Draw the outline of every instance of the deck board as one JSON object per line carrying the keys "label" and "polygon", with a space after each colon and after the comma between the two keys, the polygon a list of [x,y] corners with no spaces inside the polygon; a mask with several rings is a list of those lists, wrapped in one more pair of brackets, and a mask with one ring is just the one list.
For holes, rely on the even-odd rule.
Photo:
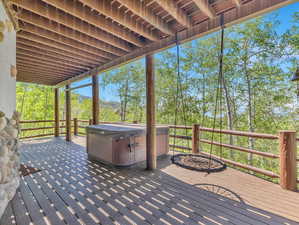
{"label": "deck board", "polygon": [[154,172],[145,171],[142,164],[132,168],[118,168],[89,161],[86,154],[84,138],[75,138],[73,143],[67,143],[62,139],[56,138],[22,143],[21,152],[22,163],[42,170],[22,178],[20,187],[16,195],[7,208],[0,222],[1,225],[15,224],[20,225],[42,225],[46,224],[57,225],[66,225],[119,224],[123,225],[130,224],[146,225],[151,224],[234,224],[238,225],[247,224],[257,225],[274,224],[299,224],[299,193],[282,190],[279,186],[248,174],[229,168],[223,172],[209,175],[184,169],[171,164],[167,157],[158,161],[159,169]]}

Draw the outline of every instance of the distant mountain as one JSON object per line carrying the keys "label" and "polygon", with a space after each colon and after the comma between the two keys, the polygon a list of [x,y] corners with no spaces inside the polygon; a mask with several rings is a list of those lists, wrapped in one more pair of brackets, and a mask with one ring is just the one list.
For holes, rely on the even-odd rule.
{"label": "distant mountain", "polygon": [[[116,110],[120,108],[120,103],[115,101],[104,101],[100,100],[100,106],[102,107],[115,109]],[[87,96],[85,96],[78,94],[79,100],[81,103],[83,100],[90,99],[91,101],[91,97]]]}

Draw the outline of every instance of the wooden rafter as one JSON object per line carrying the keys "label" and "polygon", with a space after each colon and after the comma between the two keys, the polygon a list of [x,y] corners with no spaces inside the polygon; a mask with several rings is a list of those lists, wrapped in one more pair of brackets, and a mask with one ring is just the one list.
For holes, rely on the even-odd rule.
{"label": "wooden rafter", "polygon": [[53,71],[50,72],[46,70],[42,70],[37,68],[36,69],[32,68],[24,67],[19,66],[18,69],[19,72],[31,73],[40,74],[41,76],[42,77],[46,75],[51,77],[62,78],[66,77],[70,74],[63,73],[56,71],[57,72]]}
{"label": "wooden rafter", "polygon": [[[126,51],[120,49],[110,45],[105,42],[97,40],[82,33],[74,32],[73,30],[63,26],[59,26],[54,24],[50,20],[28,12],[24,11],[18,14],[19,21],[20,20],[26,22],[35,26],[38,28],[43,28],[41,29],[54,33],[52,34],[48,34],[47,34],[49,38],[55,38],[58,36],[52,35],[57,34],[65,38],[71,39],[74,41],[79,42],[82,44],[88,45],[91,47],[97,48],[98,50],[107,52],[114,55],[119,56],[123,55]],[[128,51],[132,50],[132,48],[128,48],[130,49],[125,49]],[[31,28],[26,27],[29,29]],[[44,31],[43,34],[45,33]]]}
{"label": "wooden rafter", "polygon": [[68,49],[64,50],[64,48],[58,48],[46,45],[42,43],[37,42],[24,38],[20,35],[18,35],[17,40],[17,44],[19,44],[19,43],[27,46],[37,48],[41,50],[45,50],[51,52],[52,52],[63,55],[63,56],[75,59],[77,59],[85,63],[90,64],[88,63],[97,64],[101,64],[103,61],[89,59],[79,54],[76,54],[76,51],[68,51]]}
{"label": "wooden rafter", "polygon": [[[219,26],[219,14],[224,12],[225,25],[227,26],[276,8],[297,1],[295,0],[249,0],[243,1],[237,0],[134,0],[5,0],[8,6],[17,17],[21,31],[17,33],[17,66],[22,69],[18,80],[48,84],[60,83],[64,85],[81,78],[116,67],[124,63],[161,50],[175,44],[176,40],[182,43],[218,30]],[[64,75],[56,78],[54,73]],[[44,72],[45,76],[37,74]]]}
{"label": "wooden rafter", "polygon": [[131,51],[132,49],[129,43],[112,35],[100,30],[93,25],[89,25],[81,20],[74,17],[70,17],[67,13],[62,13],[54,8],[45,4],[41,4],[40,0],[32,0],[34,1],[26,0],[11,0],[11,3],[38,15],[63,25],[71,29],[87,35],[91,37],[95,38],[108,44],[116,47],[126,51]]}
{"label": "wooden rafter", "polygon": [[51,51],[48,50],[44,48],[37,48],[39,47],[29,45],[29,46],[23,43],[21,43],[19,42],[21,41],[17,42],[17,49],[20,49],[28,51],[34,53],[38,55],[42,54],[44,56],[48,56],[56,58],[58,60],[65,60],[65,61],[75,65],[83,66],[87,66],[91,68],[95,66],[97,64],[95,63],[85,63],[80,60],[80,59],[68,56],[66,56],[60,52],[58,53]]}
{"label": "wooden rafter", "polygon": [[78,52],[81,52],[82,56],[84,56],[91,59],[98,58],[102,59],[101,58],[109,60],[115,57],[116,56],[110,53],[106,52],[105,52],[89,45],[83,43],[77,40],[71,39],[47,30],[34,26],[30,24],[26,24],[26,26],[20,25],[21,31],[23,31],[18,33],[18,36],[22,36],[24,38],[32,40],[43,44],[59,46],[64,48],[63,50],[65,51],[65,47],[68,47],[68,49],[78,50]]}
{"label": "wooden rafter", "polygon": [[[60,76],[56,76],[52,74],[53,75],[41,76],[41,73],[28,72],[24,71],[23,73],[23,71],[19,71],[18,76],[17,74],[18,78],[19,78],[25,75],[27,75],[24,77],[29,77],[33,78],[32,77],[37,79],[38,80],[44,80],[50,82],[55,82],[55,81],[57,78],[62,79],[64,78]],[[24,81],[24,78],[23,79]]]}
{"label": "wooden rafter", "polygon": [[24,55],[28,57],[39,59],[43,59],[43,60],[51,62],[55,64],[55,63],[63,65],[67,65],[74,68],[82,69],[87,70],[93,68],[91,67],[90,67],[71,62],[66,59],[61,58],[57,58],[46,53],[42,54],[43,53],[38,53],[31,50],[31,51],[26,49],[26,50],[23,49],[17,46],[17,55]]}
{"label": "wooden rafter", "polygon": [[71,2],[70,1],[52,0],[42,0],[42,1],[59,9],[70,15],[71,15],[106,32],[112,35],[116,38],[120,38],[137,46],[140,47],[144,46],[145,44],[143,41],[131,32],[124,32],[121,27],[117,25],[111,21],[107,20],[101,15],[96,16],[92,15],[89,11],[86,10],[85,6],[79,4],[75,1]]}
{"label": "wooden rafter", "polygon": [[[220,20],[219,18],[215,20],[206,20],[203,22],[193,26],[192,28],[178,32],[177,39],[173,36],[168,37],[161,40],[161,41],[150,44],[145,48],[138,49],[122,57],[119,57],[114,60],[107,63],[82,74],[78,76],[62,82],[58,83],[57,86],[63,86],[69,83],[82,79],[95,73],[100,73],[137,59],[149,54],[157,52],[174,45],[178,41],[181,43],[195,39],[216,31],[220,29]],[[240,5],[240,13],[238,13],[234,7],[234,12],[228,11],[224,13],[224,21],[226,26],[230,26],[243,21],[247,19],[255,17],[267,12],[273,10],[291,3],[296,0],[275,0],[271,1],[257,0],[253,0],[245,4]]]}
{"label": "wooden rafter", "polygon": [[139,0],[116,0],[131,11],[136,15],[137,15],[159,30],[166,34],[170,35],[174,34],[174,32],[166,22],[158,16],[154,14],[151,10],[147,8],[144,2]]}
{"label": "wooden rafter", "polygon": [[215,17],[216,15],[215,11],[210,5],[208,0],[193,0],[194,2],[202,12],[206,15],[211,19]]}
{"label": "wooden rafter", "polygon": [[76,69],[79,70],[84,71],[89,70],[85,67],[79,66],[71,64],[62,60],[58,60],[51,58],[47,56],[47,57],[41,54],[35,54],[35,53],[20,49],[17,49],[17,57],[21,57],[30,58],[30,60],[34,60],[42,62],[47,63],[55,67],[56,65],[59,66]]}
{"label": "wooden rafter", "polygon": [[56,64],[51,62],[45,61],[42,59],[31,58],[26,56],[20,55],[17,54],[17,64],[20,63],[36,65],[41,65],[46,66],[52,68],[67,69],[71,75],[71,73],[81,73],[85,71],[85,70],[74,68],[64,65]]}
{"label": "wooden rafter", "polygon": [[40,64],[30,65],[32,64],[25,62],[27,63],[18,62],[17,68],[21,67],[22,68],[33,69],[37,69],[43,71],[43,70],[48,71],[63,73],[69,75],[70,73],[70,71],[66,69],[62,69],[50,67],[44,66]]}
{"label": "wooden rafter", "polygon": [[78,0],[84,5],[86,5],[96,11],[108,17],[127,28],[144,37],[150,40],[155,41],[159,40],[159,35],[149,29],[145,27],[140,23],[135,20],[131,17],[130,16],[122,15],[122,13],[119,8],[112,5],[110,1],[106,0],[101,0],[101,3],[97,0]]}
{"label": "wooden rafter", "polygon": [[53,67],[49,67],[49,66],[34,62],[22,60],[23,59],[18,59],[17,64],[18,64],[17,67],[21,66],[27,68],[37,68],[41,70],[51,70],[55,72],[55,71],[68,74],[68,75],[73,74],[80,74],[80,72],[68,70],[68,69],[59,68],[53,69]]}
{"label": "wooden rafter", "polygon": [[174,1],[175,0],[168,0],[158,1],[156,0],[157,3],[166,11],[179,23],[183,26],[189,28],[192,26],[192,22],[188,15],[180,8],[178,6]]}
{"label": "wooden rafter", "polygon": [[55,79],[43,79],[45,80],[39,79],[37,75],[33,76],[28,76],[31,74],[23,73],[18,76],[18,78],[19,82],[23,82],[30,83],[39,84],[49,86],[53,86],[55,83]]}

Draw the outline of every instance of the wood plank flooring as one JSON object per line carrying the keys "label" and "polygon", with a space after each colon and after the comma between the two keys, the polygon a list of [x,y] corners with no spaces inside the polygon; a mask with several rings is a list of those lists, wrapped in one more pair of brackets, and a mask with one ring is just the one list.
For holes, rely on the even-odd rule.
{"label": "wood plank flooring", "polygon": [[21,185],[16,195],[7,208],[0,222],[1,225],[15,224],[20,225],[73,225],[118,224],[122,225],[131,224],[141,225],[146,224],[234,224],[238,225],[247,224],[257,225],[274,224],[299,224],[299,193],[283,191],[279,186],[233,169],[228,169],[221,173],[207,175],[202,173],[187,170],[170,164],[168,156],[158,161],[160,169],[154,172],[145,171],[142,165],[131,168],[116,168],[106,165],[92,162],[87,159],[86,151],[84,146],[85,138],[75,138],[73,143],[67,143],[63,139],[56,138],[24,143],[21,148],[22,163],[42,170],[41,171],[22,178]]}

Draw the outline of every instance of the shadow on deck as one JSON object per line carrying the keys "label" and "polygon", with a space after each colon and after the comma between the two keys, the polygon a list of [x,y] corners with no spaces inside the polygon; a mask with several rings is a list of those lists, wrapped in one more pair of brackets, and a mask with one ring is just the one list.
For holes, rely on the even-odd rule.
{"label": "shadow on deck", "polygon": [[160,168],[154,172],[144,171],[143,165],[132,168],[117,168],[88,161],[84,145],[80,145],[80,140],[70,144],[59,138],[36,142],[24,143],[21,148],[22,156],[22,163],[42,170],[22,178],[21,185],[15,197],[8,206],[0,224],[5,225],[15,224],[20,225],[26,224],[43,225],[50,224],[55,225],[66,224],[75,225],[84,224],[88,225],[99,224],[139,224],[239,224],[299,224],[299,210],[298,206],[299,194],[282,190],[276,185],[233,169],[228,169],[221,173],[208,175],[170,165],[168,156],[158,161]]}

